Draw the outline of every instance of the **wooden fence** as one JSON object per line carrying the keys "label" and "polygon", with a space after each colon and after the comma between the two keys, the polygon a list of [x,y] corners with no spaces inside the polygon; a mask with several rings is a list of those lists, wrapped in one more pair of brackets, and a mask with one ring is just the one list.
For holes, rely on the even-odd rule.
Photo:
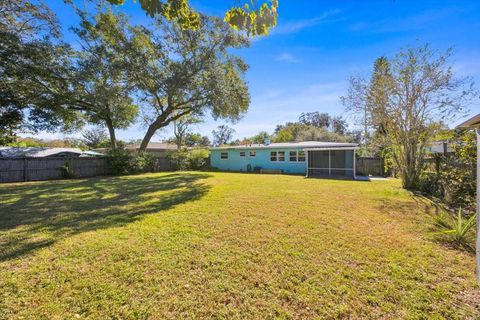
{"label": "wooden fence", "polygon": [[38,181],[43,180],[51,180],[65,178],[62,168],[67,162],[73,171],[74,177],[81,178],[99,176],[107,174],[107,163],[106,158],[56,158],[24,158],[0,159],[0,182]]}
{"label": "wooden fence", "polygon": [[384,166],[384,162],[382,158],[370,157],[358,157],[356,160],[356,174],[360,176],[387,176]]}
{"label": "wooden fence", "polygon": [[[61,179],[65,178],[62,168],[67,163],[72,170],[75,178],[83,178],[107,175],[109,172],[107,158],[91,158],[87,157],[83,158],[54,157],[42,158],[30,158],[0,158],[0,183],[6,182],[36,181]],[[153,170],[154,172],[169,171],[175,170],[174,166],[168,158],[158,158]]]}

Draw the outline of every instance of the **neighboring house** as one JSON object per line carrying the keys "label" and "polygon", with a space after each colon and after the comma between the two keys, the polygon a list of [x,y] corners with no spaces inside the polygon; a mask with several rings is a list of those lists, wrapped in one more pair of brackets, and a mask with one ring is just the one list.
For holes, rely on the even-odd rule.
{"label": "neighboring house", "polygon": [[296,174],[304,174],[308,176],[333,177],[344,177],[355,178],[355,152],[358,148],[357,144],[347,143],[306,141],[308,142],[284,143],[274,143],[256,144],[236,146],[227,146],[211,148],[211,166],[217,169],[227,171],[242,171],[247,172],[251,171],[262,172],[278,172]]}
{"label": "neighboring house", "polygon": [[452,144],[447,141],[435,141],[431,143],[426,147],[427,154],[443,154],[445,155],[453,152]]}
{"label": "neighboring house", "polygon": [[78,148],[59,148],[37,147],[0,147],[0,158],[13,158],[36,157],[81,157],[102,156],[102,154],[100,153],[89,151],[85,152]]}
{"label": "neighboring house", "polygon": [[[147,146],[146,152],[150,153],[154,155],[159,158],[167,158],[168,153],[171,151],[177,150],[178,149],[176,145],[174,144],[162,143],[150,142]],[[140,148],[140,143],[137,143],[133,144],[129,144],[125,146],[125,149],[133,153],[137,153]],[[101,148],[97,149],[94,149],[94,150],[105,154],[108,150],[105,148]]]}
{"label": "neighboring house", "polygon": [[[173,151],[178,149],[176,145],[174,144],[162,143],[150,142],[150,144],[149,142],[145,151],[154,155],[159,158],[166,158],[168,153],[168,152]],[[140,143],[136,144],[130,144],[126,146],[126,149],[133,152],[137,152],[140,148]]]}

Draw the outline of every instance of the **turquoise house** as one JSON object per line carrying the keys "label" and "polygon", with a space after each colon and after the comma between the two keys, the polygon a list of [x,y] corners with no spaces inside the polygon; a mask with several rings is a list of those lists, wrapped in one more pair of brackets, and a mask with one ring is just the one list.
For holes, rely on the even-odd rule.
{"label": "turquoise house", "polygon": [[355,152],[358,148],[357,144],[349,143],[306,141],[307,142],[284,143],[271,143],[234,146],[211,147],[210,163],[213,168],[224,171],[247,172],[275,172],[291,174],[302,174],[308,177],[338,177],[355,178],[356,174],[355,169]]}

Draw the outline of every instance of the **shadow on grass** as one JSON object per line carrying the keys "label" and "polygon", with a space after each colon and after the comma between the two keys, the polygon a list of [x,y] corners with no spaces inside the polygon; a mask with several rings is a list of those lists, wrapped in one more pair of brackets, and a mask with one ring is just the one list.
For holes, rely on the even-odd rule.
{"label": "shadow on grass", "polygon": [[205,195],[210,188],[200,181],[211,176],[205,173],[193,174],[184,173],[180,174],[174,173],[160,176],[145,175],[121,177],[95,178],[86,180],[57,181],[53,182],[18,185],[0,188],[0,261],[12,259],[50,245],[60,240],[73,235],[94,230],[122,226],[135,221],[148,214],[157,213],[186,202],[199,199]]}

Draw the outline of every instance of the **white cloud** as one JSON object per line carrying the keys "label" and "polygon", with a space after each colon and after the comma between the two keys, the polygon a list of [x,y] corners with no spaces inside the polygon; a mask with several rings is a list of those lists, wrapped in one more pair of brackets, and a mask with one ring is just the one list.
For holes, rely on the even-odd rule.
{"label": "white cloud", "polygon": [[456,8],[443,8],[439,10],[429,10],[418,14],[407,16],[401,16],[391,19],[393,18],[371,21],[370,22],[362,21],[354,23],[349,26],[349,31],[358,32],[367,31],[373,33],[388,33],[406,31],[420,29],[424,29],[425,27],[433,22],[440,21],[448,16],[458,13],[460,9]]}
{"label": "white cloud", "polygon": [[306,28],[318,25],[322,23],[328,22],[328,19],[338,14],[342,11],[337,9],[335,10],[331,10],[323,12],[322,14],[316,17],[309,19],[293,21],[285,22],[286,23],[279,22],[276,27],[272,30],[271,35],[291,34],[296,33]]}
{"label": "white cloud", "polygon": [[300,63],[301,61],[300,59],[296,58],[293,54],[287,52],[280,54],[276,59],[276,60],[281,62],[296,63]]}

